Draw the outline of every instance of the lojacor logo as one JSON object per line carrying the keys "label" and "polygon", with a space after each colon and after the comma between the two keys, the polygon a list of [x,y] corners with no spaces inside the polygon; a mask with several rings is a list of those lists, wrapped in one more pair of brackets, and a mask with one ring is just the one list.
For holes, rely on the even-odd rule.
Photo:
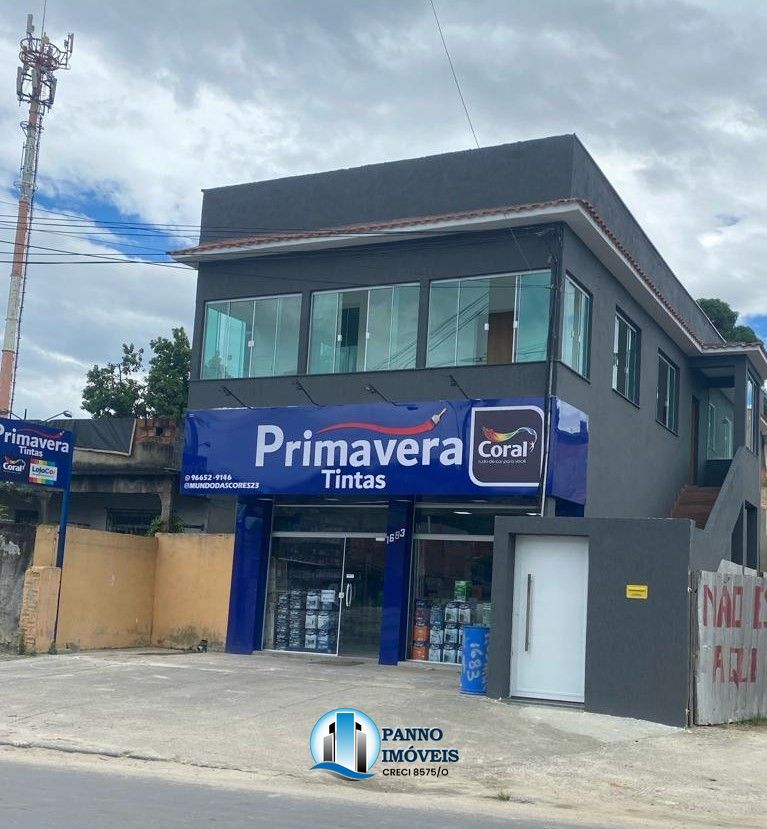
{"label": "lojacor logo", "polygon": [[524,487],[537,486],[540,482],[543,457],[542,437],[544,426],[543,410],[536,406],[503,406],[499,407],[476,407],[472,409],[470,439],[471,453],[469,473],[472,481],[478,486],[507,487]]}

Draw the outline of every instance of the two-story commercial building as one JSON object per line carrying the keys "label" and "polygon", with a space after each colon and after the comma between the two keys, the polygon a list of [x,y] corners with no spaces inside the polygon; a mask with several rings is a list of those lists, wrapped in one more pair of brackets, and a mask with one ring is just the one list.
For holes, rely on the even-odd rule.
{"label": "two-story commercial building", "polygon": [[236,496],[238,514],[227,649],[243,653],[262,648],[399,660],[458,661],[463,624],[492,622],[490,688],[494,694],[582,702],[587,709],[680,722],[685,719],[690,634],[687,586],[691,569],[716,569],[722,558],[757,567],[759,552],[759,411],[767,360],[761,346],[727,344],[672,272],[578,139],[571,135],[204,191],[200,244],[173,256],[199,270],[182,493]]}

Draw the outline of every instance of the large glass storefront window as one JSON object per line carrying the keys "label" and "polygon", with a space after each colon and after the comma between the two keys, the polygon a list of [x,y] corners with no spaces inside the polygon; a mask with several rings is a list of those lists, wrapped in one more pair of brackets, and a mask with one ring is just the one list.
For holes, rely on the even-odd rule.
{"label": "large glass storefront window", "polygon": [[385,555],[385,537],[306,537],[276,536],[272,538],[265,624],[265,647],[273,649],[350,656],[377,657],[379,653]]}
{"label": "large glass storefront window", "polygon": [[493,540],[473,538],[417,537],[414,550],[412,593],[413,598],[410,658],[435,662],[460,663],[464,626],[468,624],[490,624]]}
{"label": "large glass storefront window", "polygon": [[264,646],[269,649],[373,658],[379,656],[385,558],[385,533],[387,514],[386,506],[370,504],[362,506],[337,507],[308,505],[281,506],[275,507],[268,579],[264,632]]}
{"label": "large glass storefront window", "polygon": [[343,564],[343,539],[273,538],[270,561],[265,632],[265,647],[279,650],[312,651],[335,654],[337,650],[339,611],[339,594],[341,590],[341,571]]}
{"label": "large glass storefront window", "polygon": [[319,292],[313,294],[310,335],[309,360],[309,373],[342,373],[415,368],[417,335],[419,286],[415,283],[362,290]]}
{"label": "large glass storefront window", "polygon": [[482,502],[459,504],[421,502],[416,507],[414,521],[414,540],[411,582],[410,625],[408,655],[411,659],[460,664],[463,638],[463,627],[467,624],[490,625],[494,523],[499,515],[524,515],[536,509],[536,498],[517,498],[506,500],[499,500],[492,504]]}
{"label": "large glass storefront window", "polygon": [[297,374],[298,338],[296,333],[300,326],[300,296],[292,295],[232,301],[210,302],[206,304],[205,329],[201,375],[201,379],[215,379],[276,376]]}
{"label": "large glass storefront window", "polygon": [[549,311],[551,276],[549,270],[524,273],[434,281],[430,285],[427,367],[542,361],[546,359],[549,325]]}

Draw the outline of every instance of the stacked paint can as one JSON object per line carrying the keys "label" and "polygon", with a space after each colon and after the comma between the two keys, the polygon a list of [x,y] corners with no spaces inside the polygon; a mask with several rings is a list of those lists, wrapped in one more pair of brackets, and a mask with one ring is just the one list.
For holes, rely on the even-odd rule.
{"label": "stacked paint can", "polygon": [[290,615],[289,604],[289,594],[286,592],[278,595],[276,603],[274,645],[274,649],[285,650],[288,648],[289,636],[289,619]]}
{"label": "stacked paint can", "polygon": [[317,650],[326,653],[336,653],[338,618],[336,607],[337,594],[335,589],[328,588],[319,591],[319,602],[317,616]]}
{"label": "stacked paint can", "polygon": [[428,657],[430,603],[424,599],[417,599],[415,604],[413,634],[411,657],[415,660],[426,660]]}
{"label": "stacked paint can", "polygon": [[305,606],[306,596],[305,592],[299,589],[290,590],[289,597],[289,629],[288,648],[291,650],[305,650]]}
{"label": "stacked paint can", "polygon": [[468,581],[455,581],[454,600],[443,602],[435,602],[422,598],[416,599],[414,611],[412,638],[411,658],[415,660],[460,664],[462,660],[463,631],[465,626],[473,624],[489,624],[490,610],[490,602],[475,602],[472,598],[472,583]]}
{"label": "stacked paint can", "polygon": [[279,650],[312,651],[335,653],[336,649],[338,618],[336,602],[337,593],[335,589],[318,589],[305,591],[298,589],[278,593],[275,604],[274,648]]}

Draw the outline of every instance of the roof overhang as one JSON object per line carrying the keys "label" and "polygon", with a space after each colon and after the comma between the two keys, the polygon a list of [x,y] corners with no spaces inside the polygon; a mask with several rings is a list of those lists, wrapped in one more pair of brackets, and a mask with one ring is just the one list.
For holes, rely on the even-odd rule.
{"label": "roof overhang", "polygon": [[222,242],[208,248],[204,245],[194,248],[171,252],[171,256],[178,262],[196,267],[202,262],[262,257],[288,253],[300,253],[328,249],[391,243],[431,237],[442,233],[482,231],[512,227],[538,225],[559,221],[566,221],[566,217],[580,206],[573,202],[564,204],[518,210],[503,210],[473,215],[425,220],[410,220],[401,227],[385,226],[365,231],[317,231],[307,235],[287,234],[283,237],[246,244],[238,243],[229,246]]}
{"label": "roof overhang", "polygon": [[734,356],[747,358],[758,372],[763,379],[767,379],[767,356],[763,348],[757,344],[731,344],[718,347],[704,347],[699,350],[699,354],[704,357],[710,357],[723,358]]}

